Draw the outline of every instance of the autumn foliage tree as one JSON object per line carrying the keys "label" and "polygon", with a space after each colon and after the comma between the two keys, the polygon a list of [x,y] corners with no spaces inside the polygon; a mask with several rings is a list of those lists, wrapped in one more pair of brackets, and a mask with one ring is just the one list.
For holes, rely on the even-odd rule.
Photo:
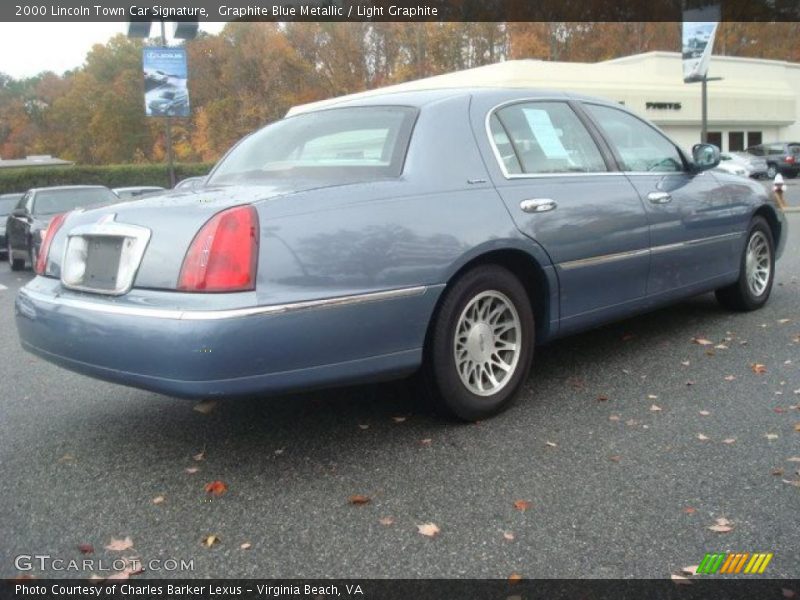
{"label": "autumn foliage tree", "polygon": [[[564,61],[599,61],[638,52],[680,49],[681,23],[669,22],[533,22],[497,23],[476,21],[455,23],[327,23],[228,23],[218,35],[202,34],[187,44],[192,117],[173,119],[173,147],[178,161],[213,161],[245,134],[283,116],[292,105],[511,59],[529,58]],[[162,161],[167,151],[162,120],[144,116],[142,50],[145,43],[118,35],[103,45],[94,45],[81,68],[59,75],[47,72],[19,81],[0,73],[0,157],[11,158],[37,153],[52,154],[84,164],[97,164]],[[714,52],[733,55],[800,61],[800,23],[721,23]]]}

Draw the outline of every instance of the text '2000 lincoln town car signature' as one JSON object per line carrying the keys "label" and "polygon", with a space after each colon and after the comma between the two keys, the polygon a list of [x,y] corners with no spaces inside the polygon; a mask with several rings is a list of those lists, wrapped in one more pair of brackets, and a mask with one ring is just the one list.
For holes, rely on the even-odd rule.
{"label": "text '2000 lincoln town car signature'", "polygon": [[505,408],[524,383],[536,344],[713,289],[722,305],[738,310],[753,310],[767,302],[786,235],[786,220],[757,182],[709,170],[720,162],[717,147],[699,144],[688,157],[656,128],[618,105],[594,99],[534,90],[451,90],[387,93],[288,116],[245,138],[223,158],[200,189],[169,192],[137,202],[69,213],[54,219],[44,238],[38,276],[21,290],[15,304],[22,346],[43,358],[87,375],[177,396],[194,397],[264,393],[406,376],[419,370],[434,402],[461,419],[479,419]]}

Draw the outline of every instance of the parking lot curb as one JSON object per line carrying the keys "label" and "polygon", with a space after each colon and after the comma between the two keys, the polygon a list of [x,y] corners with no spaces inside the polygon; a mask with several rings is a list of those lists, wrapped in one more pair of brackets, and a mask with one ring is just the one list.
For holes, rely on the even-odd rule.
{"label": "parking lot curb", "polygon": [[800,207],[787,207],[783,209],[783,212],[788,213],[793,213],[800,212]]}

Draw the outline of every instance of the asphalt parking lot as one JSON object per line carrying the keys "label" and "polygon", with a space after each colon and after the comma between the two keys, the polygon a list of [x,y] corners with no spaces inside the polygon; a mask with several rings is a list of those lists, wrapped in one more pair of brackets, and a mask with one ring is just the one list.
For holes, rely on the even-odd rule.
{"label": "asphalt parking lot", "polygon": [[[32,275],[11,273],[6,262],[0,263],[0,503],[0,576],[17,576],[16,556],[39,554],[65,559],[139,557],[143,563],[155,559],[194,560],[191,572],[147,571],[148,577],[511,577],[665,577],[700,561],[707,552],[774,552],[765,576],[800,578],[800,529],[797,525],[800,474],[800,213],[789,214],[791,235],[768,306],[754,313],[732,314],[720,308],[711,294],[540,348],[523,399],[505,414],[475,425],[442,422],[420,408],[409,385],[396,383],[269,399],[220,402],[204,415],[193,403],[95,381],[46,363],[20,350],[13,321],[13,297]],[[205,492],[206,484],[220,480],[228,490],[218,497]],[[421,536],[417,526],[431,523],[440,529],[434,537]],[[59,573],[71,577],[108,576],[96,571]],[[209,548],[201,542],[211,534],[219,540]],[[36,567],[30,573],[39,576],[56,573]]]}

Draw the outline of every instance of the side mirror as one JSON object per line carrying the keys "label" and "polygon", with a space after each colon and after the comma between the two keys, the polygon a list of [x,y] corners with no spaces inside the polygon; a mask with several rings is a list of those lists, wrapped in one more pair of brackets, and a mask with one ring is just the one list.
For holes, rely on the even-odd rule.
{"label": "side mirror", "polygon": [[22,208],[14,208],[11,214],[14,217],[24,218],[27,217],[26,209]]}
{"label": "side mirror", "polygon": [[714,168],[720,164],[720,150],[715,145],[709,144],[695,144],[692,149],[693,163],[695,170],[699,172]]}

